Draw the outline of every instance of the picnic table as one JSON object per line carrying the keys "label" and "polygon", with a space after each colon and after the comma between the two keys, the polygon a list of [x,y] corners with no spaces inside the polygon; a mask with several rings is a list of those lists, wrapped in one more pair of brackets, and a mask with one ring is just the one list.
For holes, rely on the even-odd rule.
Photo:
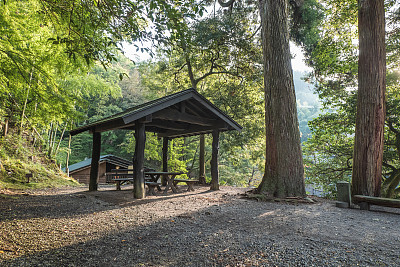
{"label": "picnic table", "polygon": [[167,180],[167,184],[165,189],[164,192],[166,194],[170,187],[171,189],[174,193],[177,193],[177,190],[174,183],[175,178],[177,175],[186,174],[183,172],[145,172],[145,176],[146,175],[150,176],[152,181],[158,181],[158,180],[162,175]]}
{"label": "picnic table", "polygon": [[[148,195],[156,195],[154,190],[157,186],[157,190],[161,191],[159,180],[161,176],[165,177],[167,184],[164,190],[165,194],[170,188],[174,193],[178,193],[174,181],[176,176],[179,175],[184,174],[184,172],[165,172],[145,171],[145,183],[148,187]],[[112,173],[108,173],[112,181],[116,181],[116,190],[121,190],[121,184],[128,182],[133,182],[133,169],[113,169]]]}
{"label": "picnic table", "polygon": [[128,182],[133,182],[133,169],[112,169],[111,172],[106,174],[106,181],[109,182],[116,182],[116,190],[121,190],[121,185]]}

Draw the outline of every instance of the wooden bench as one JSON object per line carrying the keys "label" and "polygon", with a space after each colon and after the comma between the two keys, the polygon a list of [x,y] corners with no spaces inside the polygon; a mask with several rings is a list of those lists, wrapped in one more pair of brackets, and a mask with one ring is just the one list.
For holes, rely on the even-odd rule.
{"label": "wooden bench", "polygon": [[179,182],[183,182],[187,184],[188,186],[187,192],[188,191],[195,191],[194,187],[193,186],[194,184],[199,182],[199,180],[195,180],[189,179],[191,180],[185,179],[175,179],[173,180],[175,187]]}
{"label": "wooden bench", "polygon": [[370,204],[374,205],[390,207],[395,208],[400,208],[400,200],[396,199],[386,198],[367,196],[361,195],[354,195],[352,199],[354,203],[356,203],[360,205],[360,209],[365,210],[369,210],[370,208]]}
{"label": "wooden bench", "polygon": [[[155,193],[154,188],[157,187],[158,191],[161,191],[161,186],[160,188],[161,183],[160,183],[149,181],[146,178],[145,185],[147,185],[149,189],[148,192],[149,195],[155,195]],[[133,178],[116,178],[112,180],[116,182],[116,190],[121,190],[121,185],[126,182],[132,182],[133,184]]]}

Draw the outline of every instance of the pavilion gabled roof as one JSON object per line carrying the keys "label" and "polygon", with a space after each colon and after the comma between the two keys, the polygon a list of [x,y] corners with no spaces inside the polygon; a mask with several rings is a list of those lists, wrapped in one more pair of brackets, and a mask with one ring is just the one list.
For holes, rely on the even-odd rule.
{"label": "pavilion gabled roof", "polygon": [[70,132],[71,136],[85,131],[102,132],[117,129],[134,130],[136,122],[145,123],[145,131],[158,133],[159,137],[170,137],[172,138],[210,133],[214,130],[224,131],[233,130],[241,131],[242,127],[230,117],[223,112],[201,95],[194,89],[189,89],[177,93],[154,100],[128,109],[122,112],[75,129]]}

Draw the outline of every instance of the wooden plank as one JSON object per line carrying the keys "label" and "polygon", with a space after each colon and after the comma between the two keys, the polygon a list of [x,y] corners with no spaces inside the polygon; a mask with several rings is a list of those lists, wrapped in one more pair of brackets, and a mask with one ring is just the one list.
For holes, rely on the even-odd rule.
{"label": "wooden plank", "polygon": [[145,189],[144,166],[144,154],[146,137],[145,132],[145,124],[137,122],[135,126],[136,126],[135,135],[136,143],[134,157],[134,198],[140,199],[145,197]]}
{"label": "wooden plank", "polygon": [[111,130],[118,129],[122,128],[126,126],[123,120],[119,118],[112,120],[101,123],[95,127],[95,131],[98,132],[102,132]]}
{"label": "wooden plank", "polygon": [[101,148],[101,133],[97,132],[93,132],[93,144],[91,165],[90,174],[89,187],[89,191],[97,191],[98,187],[98,178],[99,164]]}
{"label": "wooden plank", "polygon": [[214,130],[212,134],[213,138],[212,145],[212,150],[211,167],[211,185],[210,190],[219,190],[219,180],[218,163],[219,143],[219,132],[218,130]]}
{"label": "wooden plank", "polygon": [[209,119],[207,118],[190,115],[186,113],[182,113],[178,111],[170,109],[166,109],[161,111],[154,114],[154,118],[166,120],[177,121],[189,123],[204,126],[215,126],[218,121],[213,119]]}
{"label": "wooden plank", "polygon": [[360,195],[355,195],[353,196],[353,200],[355,203],[359,203],[366,202],[375,205],[390,207],[396,208],[400,208],[400,200],[396,199],[385,198],[368,196]]}
{"label": "wooden plank", "polygon": [[196,94],[193,98],[198,101],[205,106],[205,108],[212,112],[213,113],[217,116],[224,121],[234,129],[240,132],[241,132],[242,128],[243,127],[236,122],[229,116],[222,111],[217,107],[211,103],[211,102],[201,95],[200,94]]}
{"label": "wooden plank", "polygon": [[151,123],[146,124],[146,127],[154,127],[169,130],[182,131],[187,129],[188,127],[184,125],[176,123],[171,121],[155,120]]}
{"label": "wooden plank", "polygon": [[212,133],[213,131],[217,129],[220,131],[224,131],[228,130],[226,124],[222,122],[220,122],[220,123],[213,126],[193,126],[184,131],[167,131],[163,133],[159,133],[158,136],[161,137],[168,137],[172,138],[188,136],[204,134]]}
{"label": "wooden plank", "polygon": [[190,98],[194,95],[194,92],[182,92],[182,94],[176,94],[175,96],[167,97],[161,102],[161,101],[157,102],[156,100],[154,105],[152,105],[148,107],[143,110],[139,110],[132,113],[124,116],[123,119],[126,124],[130,123],[147,115],[156,113],[157,112],[165,109],[178,103],[182,101],[184,101]]}

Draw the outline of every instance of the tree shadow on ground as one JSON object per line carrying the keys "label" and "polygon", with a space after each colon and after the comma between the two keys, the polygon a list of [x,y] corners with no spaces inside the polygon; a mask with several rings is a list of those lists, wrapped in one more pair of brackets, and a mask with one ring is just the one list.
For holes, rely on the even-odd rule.
{"label": "tree shadow on ground", "polygon": [[[400,238],[395,232],[399,225],[398,216],[391,214],[379,215],[357,210],[342,210],[326,204],[316,205],[291,205],[278,203],[256,202],[237,198],[222,204],[211,205],[194,212],[188,212],[167,218],[123,229],[116,229],[99,237],[27,255],[23,255],[3,262],[4,266],[52,266],[56,265],[65,266],[226,266],[325,266],[357,265],[372,266],[376,265],[389,266],[398,266],[400,262],[399,253],[392,250],[393,241]],[[147,199],[144,201],[158,201],[181,196],[176,195],[158,199]],[[383,223],[387,230],[381,230],[379,235],[376,231]]]}
{"label": "tree shadow on ground", "polygon": [[126,207],[142,205],[153,202],[163,201],[169,199],[180,198],[192,195],[205,194],[211,192],[204,187],[195,187],[198,189],[194,192],[186,192],[184,187],[179,188],[180,193],[175,193],[169,192],[165,195],[159,191],[156,196],[150,196],[143,199],[134,199],[132,190],[125,186],[122,191],[110,190],[110,187],[106,187],[106,190],[102,190],[90,192],[83,188],[77,192],[60,194],[44,195],[37,195],[21,194],[14,197],[15,198],[0,199],[0,222],[4,221],[37,218],[60,218],[78,216],[95,212],[111,210]]}

